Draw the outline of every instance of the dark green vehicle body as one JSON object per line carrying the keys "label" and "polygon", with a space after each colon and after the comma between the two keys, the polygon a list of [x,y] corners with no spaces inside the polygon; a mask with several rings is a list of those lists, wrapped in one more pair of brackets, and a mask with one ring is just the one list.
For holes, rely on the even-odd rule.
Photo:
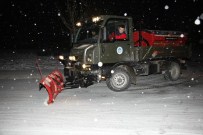
{"label": "dark green vehicle body", "polygon": [[[169,67],[174,64],[170,63],[176,63],[180,66],[185,63],[185,59],[190,58],[190,52],[189,45],[182,44],[184,45],[175,46],[171,44],[163,46],[135,46],[135,42],[143,42],[141,38],[139,38],[139,41],[134,41],[134,31],[133,22],[131,17],[111,16],[105,15],[107,16],[100,16],[96,18],[96,22],[95,20],[84,21],[84,28],[86,24],[86,29],[83,30],[83,26],[79,29],[75,39],[73,47],[70,52],[69,57],[65,58],[63,56],[60,60],[64,65],[64,74],[67,80],[67,85],[75,85],[82,86],[86,87],[92,84],[96,81],[98,82],[103,80],[107,80],[107,86],[111,89],[115,91],[119,91],[126,90],[132,83],[135,84],[137,75],[148,75],[152,73],[161,73],[165,74],[172,80],[176,80],[180,76],[175,73],[174,75],[179,76],[174,78],[172,78],[173,74],[167,73],[167,70],[169,73]],[[119,24],[124,24],[126,29],[127,38],[124,40],[108,40],[108,36],[112,31],[116,29]],[[90,32],[96,29],[97,33],[97,38],[94,39]],[[124,84],[121,85],[123,86],[119,86],[119,81]],[[178,67],[174,72],[180,68]],[[118,82],[114,83],[114,81],[118,81]],[[159,52],[158,54],[155,52]]]}

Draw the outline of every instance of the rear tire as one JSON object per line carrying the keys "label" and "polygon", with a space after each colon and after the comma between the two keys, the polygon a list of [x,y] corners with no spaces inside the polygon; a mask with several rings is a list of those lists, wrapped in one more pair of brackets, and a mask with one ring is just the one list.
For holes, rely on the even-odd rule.
{"label": "rear tire", "polygon": [[113,91],[119,92],[127,90],[130,86],[131,82],[130,80],[130,76],[128,72],[125,70],[121,68],[118,68],[114,70],[114,73],[112,73],[111,77],[106,80],[106,83],[109,89],[111,89]]}
{"label": "rear tire", "polygon": [[179,79],[181,73],[180,66],[177,62],[171,62],[168,69],[166,71],[164,75],[164,78],[168,80],[175,81]]}

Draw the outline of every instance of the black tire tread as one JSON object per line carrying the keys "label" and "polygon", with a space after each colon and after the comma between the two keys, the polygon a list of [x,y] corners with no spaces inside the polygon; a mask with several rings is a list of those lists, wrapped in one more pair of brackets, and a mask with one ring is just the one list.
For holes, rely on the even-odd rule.
{"label": "black tire tread", "polygon": [[128,76],[128,82],[126,86],[122,88],[117,88],[113,86],[111,82],[111,78],[107,78],[106,83],[109,89],[113,90],[111,91],[119,92],[127,90],[130,86],[131,85],[130,76],[130,75],[125,69],[121,68],[117,68],[114,70],[114,74],[120,72],[122,72],[127,75],[125,76]]}
{"label": "black tire tread", "polygon": [[[180,69],[180,65],[176,62],[170,62],[169,68],[167,69],[164,75],[164,78],[167,80],[175,81],[179,79],[181,73]],[[174,78],[171,74],[169,70],[173,68],[173,66],[177,66],[175,67],[178,68],[179,71],[176,71],[180,73],[179,74],[177,78]]]}

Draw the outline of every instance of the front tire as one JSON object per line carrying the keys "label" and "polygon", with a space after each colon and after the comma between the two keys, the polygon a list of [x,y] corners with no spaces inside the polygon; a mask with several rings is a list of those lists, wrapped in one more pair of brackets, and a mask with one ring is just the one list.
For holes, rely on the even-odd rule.
{"label": "front tire", "polygon": [[168,80],[175,81],[179,79],[181,72],[180,65],[176,62],[171,62],[168,69],[166,71],[164,75],[164,78]]}
{"label": "front tire", "polygon": [[111,89],[113,91],[119,92],[127,90],[130,86],[131,82],[130,81],[130,77],[129,73],[125,70],[121,68],[118,68],[114,70],[114,73],[112,73],[111,77],[106,80],[106,83],[109,89]]}

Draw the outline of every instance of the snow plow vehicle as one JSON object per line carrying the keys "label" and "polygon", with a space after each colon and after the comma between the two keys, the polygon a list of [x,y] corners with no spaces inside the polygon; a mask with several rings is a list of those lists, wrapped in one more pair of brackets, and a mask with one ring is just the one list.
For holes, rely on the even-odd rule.
{"label": "snow plow vehicle", "polygon": [[[105,81],[109,89],[118,92],[126,90],[130,87],[131,84],[136,84],[136,76],[141,75],[148,75],[157,73],[161,73],[167,79],[173,81],[177,80],[180,76],[182,67],[186,64],[186,60],[191,56],[190,46],[187,41],[188,41],[187,34],[179,31],[148,30],[134,30],[132,17],[104,15],[105,16],[99,16],[88,19],[80,23],[81,25],[78,30],[73,43],[73,47],[67,57],[60,54],[59,59],[64,66],[64,77],[66,81],[64,83],[64,88],[87,87],[95,83],[96,82]],[[121,34],[119,29],[123,29],[122,32],[126,35],[121,38]],[[117,37],[116,34],[120,34]],[[43,83],[41,83],[42,87]]]}

